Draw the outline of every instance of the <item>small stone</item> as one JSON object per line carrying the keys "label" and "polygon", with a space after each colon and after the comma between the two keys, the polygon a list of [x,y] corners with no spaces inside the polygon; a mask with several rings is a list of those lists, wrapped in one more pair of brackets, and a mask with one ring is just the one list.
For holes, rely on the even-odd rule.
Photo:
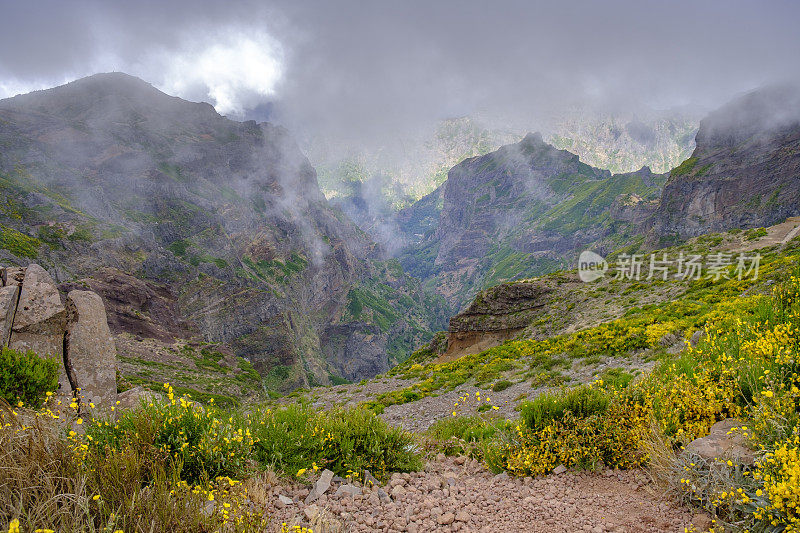
{"label": "small stone", "polygon": [[470,516],[467,512],[462,510],[463,511],[458,511],[455,515],[455,520],[457,521],[466,523],[470,521]]}
{"label": "small stone", "polygon": [[556,475],[560,475],[566,472],[567,468],[562,464],[560,464],[553,470],[553,474]]}
{"label": "small stone", "polygon": [[450,512],[449,512],[442,514],[437,520],[440,526],[441,525],[448,525],[452,524],[455,519],[455,515]]}
{"label": "small stone", "polygon": [[291,505],[294,503],[292,499],[282,494],[278,496],[278,501],[284,506]]}
{"label": "small stone", "polygon": [[344,484],[339,487],[335,493],[334,497],[348,496],[352,497],[356,495],[362,495],[362,489],[351,484]]}
{"label": "small stone", "polygon": [[314,504],[310,504],[302,511],[307,520],[311,521],[315,519],[319,515],[320,511],[318,506]]}
{"label": "small stone", "polygon": [[382,488],[378,488],[377,493],[378,497],[381,502],[387,503],[391,501],[390,497],[387,494]]}

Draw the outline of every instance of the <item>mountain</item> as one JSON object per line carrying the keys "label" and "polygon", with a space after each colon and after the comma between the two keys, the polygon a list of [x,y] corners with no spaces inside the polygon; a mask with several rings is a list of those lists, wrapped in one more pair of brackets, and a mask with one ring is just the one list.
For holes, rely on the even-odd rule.
{"label": "mountain", "polygon": [[[387,249],[390,254],[397,254],[406,244],[419,242],[419,228],[409,228],[404,220],[419,209],[403,212],[424,196],[442,196],[436,191],[446,180],[450,168],[467,159],[488,154],[504,145],[515,143],[524,136],[525,130],[488,127],[484,121],[470,116],[441,120],[433,130],[420,132],[416,137],[399,139],[393,145],[371,150],[362,149],[358,151],[318,141],[309,145],[310,156],[319,172],[321,188],[328,199],[347,214],[359,227]],[[543,137],[547,143],[575,154],[586,164],[616,173],[631,172],[646,166],[661,174],[673,168],[691,155],[698,121],[697,113],[685,110],[660,111],[644,110],[639,113],[602,114],[591,110],[572,110],[552,119]]]}
{"label": "mountain", "polygon": [[605,251],[616,249],[635,239],[648,215],[654,208],[664,177],[653,173],[646,167],[636,172],[615,175],[582,163],[578,156],[545,143],[540,134],[530,134],[518,143],[505,146],[487,155],[468,159],[451,169],[442,187],[398,215],[407,232],[422,236],[421,241],[405,250],[399,259],[410,272],[430,281],[456,310],[479,290],[507,280],[529,277],[552,271],[571,263],[580,250],[590,245]]}
{"label": "mountain", "polygon": [[[284,389],[341,378],[356,379],[382,372],[442,324],[444,307],[394,262],[386,261],[377,245],[337,209],[330,206],[318,186],[316,172],[285,129],[267,123],[237,122],[219,116],[210,105],[167,96],[143,81],[121,73],[96,75],[56,88],[0,101],[0,261],[5,264],[26,264],[35,259],[52,273],[57,281],[95,286],[112,312],[111,323],[123,347],[131,344],[129,336],[157,340],[167,352],[176,339],[225,344],[235,355],[249,360],[271,387]],[[141,360],[141,354],[121,351],[121,360]],[[137,295],[126,304],[118,301],[123,294]]]}
{"label": "mountain", "polygon": [[800,213],[800,88],[789,86],[775,86],[752,92],[728,104],[701,121],[696,140],[696,147],[690,158],[670,172],[654,221],[654,233],[662,239],[691,237],[711,231],[768,226]]}

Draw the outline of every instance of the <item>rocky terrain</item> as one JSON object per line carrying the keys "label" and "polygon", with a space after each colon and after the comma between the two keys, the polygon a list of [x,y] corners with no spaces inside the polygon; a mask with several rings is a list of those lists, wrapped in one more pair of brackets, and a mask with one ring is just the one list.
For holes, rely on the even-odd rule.
{"label": "rocky terrain", "polygon": [[394,475],[387,485],[353,484],[341,479],[333,482],[321,497],[309,499],[309,488],[305,486],[270,485],[262,498],[278,523],[302,525],[324,532],[345,531],[440,532],[471,531],[553,532],[630,533],[683,532],[685,527],[695,526],[705,530],[712,524],[708,516],[677,505],[659,494],[659,490],[642,471],[565,472],[541,478],[510,478],[507,474],[493,475],[472,459],[439,455],[427,465],[424,472]]}
{"label": "rocky terrain", "polygon": [[[36,259],[60,282],[94,287],[109,306],[113,331],[168,344],[177,341],[223,343],[235,356],[246,359],[274,387],[284,389],[346,377],[351,380],[383,372],[441,326],[445,308],[396,265],[385,261],[382,250],[336,209],[331,208],[318,188],[315,172],[284,129],[269,124],[239,123],[219,116],[212,107],[167,96],[142,81],[123,74],[103,74],[0,102],[0,194],[2,198],[0,256],[6,264],[23,266]],[[133,353],[120,353],[128,361],[140,357]],[[189,381],[201,392],[215,392]]]}

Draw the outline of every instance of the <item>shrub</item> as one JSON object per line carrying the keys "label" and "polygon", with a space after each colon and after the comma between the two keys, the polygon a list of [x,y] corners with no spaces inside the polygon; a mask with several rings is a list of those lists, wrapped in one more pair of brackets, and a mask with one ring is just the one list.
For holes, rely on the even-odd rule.
{"label": "shrub", "polygon": [[0,353],[0,397],[12,405],[20,401],[27,405],[40,406],[47,393],[55,391],[58,387],[58,363],[55,359],[42,358],[32,352],[23,353],[4,347]]}
{"label": "shrub", "polygon": [[[18,417],[9,412],[0,412],[0,525],[19,519],[21,531],[49,530],[56,531],[165,531],[191,533],[200,531],[239,532],[267,531],[268,523],[258,510],[251,510],[246,503],[246,495],[237,483],[226,478],[190,485],[180,478],[179,470],[165,452],[142,445],[142,439],[102,451],[86,445],[78,435],[65,438],[63,423],[53,412],[46,409],[36,413],[26,411]],[[209,509],[208,502],[213,499],[218,504]]]}
{"label": "shrub", "polygon": [[328,468],[343,477],[367,469],[380,478],[394,471],[409,471],[421,468],[421,459],[414,439],[408,432],[389,426],[372,412],[362,408],[340,410],[320,413],[300,404],[275,409],[259,409],[250,415],[249,422],[254,440],[255,459],[265,468],[274,468],[296,477],[310,469]]}
{"label": "shrub", "polygon": [[596,414],[602,414],[608,407],[610,401],[608,395],[602,390],[588,386],[582,386],[572,389],[568,389],[553,393],[544,393],[538,396],[532,401],[526,402],[521,405],[520,410],[523,423],[528,429],[537,430],[542,428],[553,420],[561,420],[568,413],[577,418],[584,418]]}
{"label": "shrub", "polygon": [[133,449],[155,456],[161,456],[175,463],[178,474],[182,479],[192,482],[199,482],[204,479],[213,479],[219,476],[237,476],[244,473],[246,464],[253,441],[248,432],[243,431],[214,407],[203,408],[184,398],[175,400],[172,388],[167,388],[170,402],[149,404],[123,414],[116,423],[96,423],[87,428],[90,449],[96,454],[103,457],[112,455],[126,449]]}
{"label": "shrub", "polygon": [[508,388],[512,385],[511,381],[507,380],[500,380],[493,385],[491,390],[494,392],[500,392],[507,389]]}

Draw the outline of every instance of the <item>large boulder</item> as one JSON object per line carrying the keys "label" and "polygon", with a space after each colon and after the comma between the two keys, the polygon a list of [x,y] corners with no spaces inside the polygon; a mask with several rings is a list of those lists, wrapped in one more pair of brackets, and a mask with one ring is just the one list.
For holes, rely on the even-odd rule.
{"label": "large boulder", "polygon": [[54,281],[47,271],[37,264],[31,264],[26,269],[16,312],[13,323],[9,346],[18,351],[32,351],[44,357],[50,357],[58,361],[60,370],[59,383],[61,392],[70,391],[70,383],[65,371],[63,359],[64,335],[67,314]]}
{"label": "large boulder", "polygon": [[106,410],[115,405],[117,399],[116,382],[116,347],[109,328],[104,305],[100,296],[91,291],[73,290],[67,294],[67,325],[65,346],[67,351],[65,359],[74,386],[80,390],[79,396],[86,403],[94,403],[97,408]]}
{"label": "large boulder", "polygon": [[11,330],[19,296],[19,286],[15,284],[0,288],[0,347],[4,347],[8,345],[11,334]]}
{"label": "large boulder", "polygon": [[745,425],[739,419],[729,418],[718,422],[712,426],[708,435],[690,442],[685,448],[685,453],[698,456],[708,461],[721,460],[731,460],[742,464],[753,465],[755,458],[755,454],[740,431],[736,429]]}

